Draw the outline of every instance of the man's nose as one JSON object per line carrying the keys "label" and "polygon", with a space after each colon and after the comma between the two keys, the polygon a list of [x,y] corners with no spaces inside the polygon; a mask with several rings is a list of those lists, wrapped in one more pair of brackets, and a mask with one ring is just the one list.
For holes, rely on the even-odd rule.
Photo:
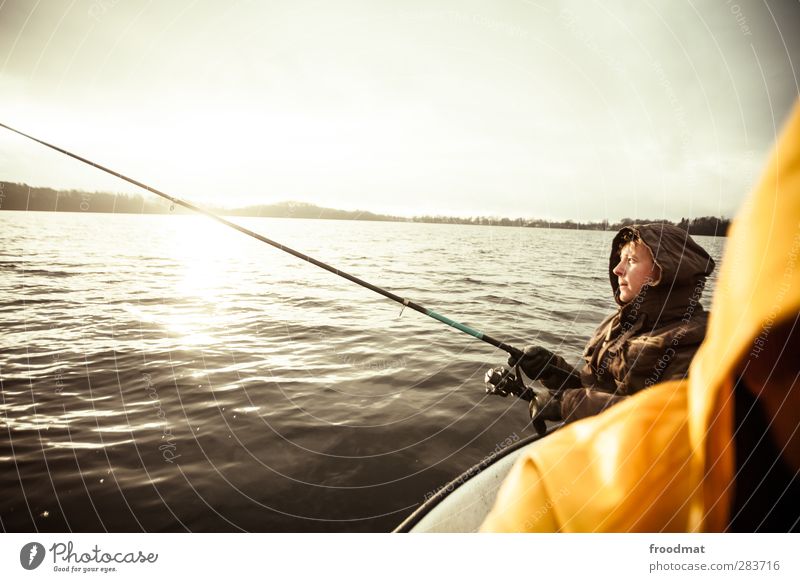
{"label": "man's nose", "polygon": [[613,273],[618,276],[620,276],[624,275],[625,271],[624,270],[624,262],[620,261],[613,270]]}

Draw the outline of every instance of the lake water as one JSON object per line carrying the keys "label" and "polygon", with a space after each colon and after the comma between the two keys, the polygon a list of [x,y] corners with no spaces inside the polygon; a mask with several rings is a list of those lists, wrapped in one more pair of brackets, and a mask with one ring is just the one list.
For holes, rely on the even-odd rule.
{"label": "lake water", "polygon": [[[483,378],[486,368],[506,362],[507,355],[482,342],[395,303],[203,217],[4,212],[0,214],[0,464],[0,525],[4,531],[383,531],[391,530],[432,492],[486,456],[507,439],[531,435],[525,403],[484,395]],[[611,233],[477,226],[244,218],[241,224],[518,347],[537,342],[576,362],[589,335],[614,306],[606,270]],[[695,237],[719,261],[724,239]],[[708,307],[713,278],[703,303]]]}

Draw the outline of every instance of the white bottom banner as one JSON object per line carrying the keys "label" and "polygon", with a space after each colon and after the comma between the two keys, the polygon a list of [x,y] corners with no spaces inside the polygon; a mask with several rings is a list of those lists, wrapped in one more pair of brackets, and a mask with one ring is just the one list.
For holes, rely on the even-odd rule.
{"label": "white bottom banner", "polygon": [[169,580],[188,575],[242,579],[401,580],[426,580],[432,577],[502,580],[587,576],[587,580],[612,579],[616,581],[667,580],[799,580],[800,572],[797,566],[800,537],[795,534],[599,534],[572,535],[382,534],[5,534],[0,537],[0,570],[3,580]]}

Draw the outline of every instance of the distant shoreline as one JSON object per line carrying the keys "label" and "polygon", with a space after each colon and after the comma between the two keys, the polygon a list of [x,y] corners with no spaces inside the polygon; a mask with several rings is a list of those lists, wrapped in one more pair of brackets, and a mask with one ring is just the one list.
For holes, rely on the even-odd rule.
{"label": "distant shoreline", "polygon": [[[312,204],[296,202],[283,202],[269,205],[255,205],[236,209],[213,207],[207,207],[213,212],[227,216],[337,220],[351,220],[377,222],[395,222],[472,225],[479,226],[510,226],[534,228],[605,231],[616,231],[626,225],[659,222],[673,224],[685,229],[692,235],[726,236],[731,219],[719,217],[702,217],[674,222],[662,219],[624,218],[617,222],[602,221],[594,222],[554,221],[526,218],[504,218],[481,216],[467,218],[436,215],[405,217],[373,213],[368,211],[349,211],[320,207]],[[95,213],[147,215],[194,214],[194,212],[179,206],[172,206],[167,202],[154,197],[73,190],[65,191],[0,181],[0,210],[19,211]]]}

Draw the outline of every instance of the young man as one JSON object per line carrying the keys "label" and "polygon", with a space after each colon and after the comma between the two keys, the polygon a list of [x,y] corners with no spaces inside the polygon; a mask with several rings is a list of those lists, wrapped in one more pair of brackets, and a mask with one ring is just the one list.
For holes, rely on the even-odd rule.
{"label": "young man", "polygon": [[[528,346],[519,365],[529,378],[540,381],[548,390],[534,388],[530,408],[531,415],[546,420],[575,420],[596,414],[645,388],[666,380],[685,378],[694,355],[705,335],[708,315],[699,302],[707,278],[714,268],[714,261],[683,229],[664,224],[626,226],[618,232],[611,245],[609,268],[611,288],[619,309],[603,321],[585,348],[581,368],[576,371],[561,357],[540,346]],[[513,366],[518,363],[512,359],[508,363]]]}

